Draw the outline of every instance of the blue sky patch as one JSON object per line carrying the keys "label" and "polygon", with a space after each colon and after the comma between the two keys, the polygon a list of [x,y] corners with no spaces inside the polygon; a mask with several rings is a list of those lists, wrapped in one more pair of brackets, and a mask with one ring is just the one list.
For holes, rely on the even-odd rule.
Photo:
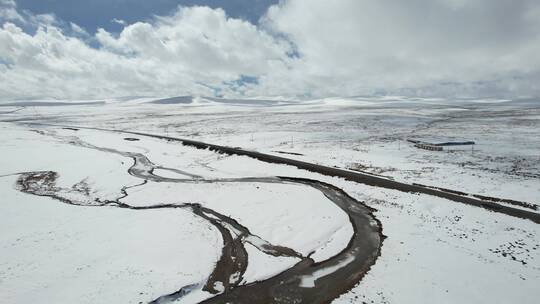
{"label": "blue sky patch", "polygon": [[278,0],[156,0],[98,0],[84,1],[62,0],[17,0],[17,7],[22,10],[28,10],[35,14],[42,14],[53,13],[60,19],[68,23],[75,23],[90,33],[95,33],[98,28],[103,28],[110,32],[122,31],[123,25],[112,20],[123,20],[129,24],[150,19],[155,15],[170,15],[179,5],[186,6],[198,5],[224,9],[229,17],[245,19],[255,24],[270,6],[279,2]]}

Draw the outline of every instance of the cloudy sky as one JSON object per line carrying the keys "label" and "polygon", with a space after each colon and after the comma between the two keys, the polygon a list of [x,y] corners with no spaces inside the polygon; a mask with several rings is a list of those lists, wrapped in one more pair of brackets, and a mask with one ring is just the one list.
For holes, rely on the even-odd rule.
{"label": "cloudy sky", "polygon": [[156,96],[203,95],[233,97],[278,96],[307,98],[380,94],[437,97],[506,97],[540,96],[540,1],[536,0],[284,0],[187,0],[105,0],[83,1],[61,0],[0,0],[0,101],[26,99],[93,99],[128,96]]}

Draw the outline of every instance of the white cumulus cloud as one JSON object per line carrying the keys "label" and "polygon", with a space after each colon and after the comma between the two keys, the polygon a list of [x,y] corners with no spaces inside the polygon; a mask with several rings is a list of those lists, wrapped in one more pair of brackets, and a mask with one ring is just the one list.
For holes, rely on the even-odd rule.
{"label": "white cumulus cloud", "polygon": [[24,19],[18,12],[16,8],[16,2],[13,0],[0,0],[0,21],[20,21],[20,22],[24,21]]}
{"label": "white cumulus cloud", "polygon": [[180,7],[169,16],[156,16],[152,20],[130,24],[116,20],[124,29],[118,33],[112,33],[100,28],[94,35],[75,24],[57,20],[53,14],[34,15],[26,11],[20,12],[13,0],[0,0],[0,100],[28,98],[50,98],[77,99],[140,95],[167,96],[190,94],[236,96],[286,95],[303,96],[353,95],[377,93],[440,96],[511,96],[540,95],[537,84],[540,80],[540,3],[536,0],[473,0],[394,0],[376,1],[340,0],[331,2],[319,0],[289,0],[272,7],[257,25],[239,19],[229,18],[224,10],[205,7]]}
{"label": "white cumulus cloud", "polygon": [[346,0],[334,1],[291,0],[271,8],[267,15],[267,25],[277,31],[285,34],[296,44],[300,57],[294,68],[296,77],[295,82],[304,82],[299,86],[321,94],[353,94],[377,90],[415,92],[422,94],[488,95],[507,94],[536,94],[540,92],[536,84],[540,79],[540,3],[536,0],[517,0],[513,1],[495,0],[419,0],[403,1],[399,0],[369,1]]}
{"label": "white cumulus cloud", "polygon": [[[5,22],[0,30],[0,95],[2,99],[31,98],[91,98],[140,95],[157,95],[162,96],[192,94],[212,95],[216,94],[235,95],[234,87],[227,84],[245,75],[256,77],[276,66],[284,66],[290,45],[273,37],[246,21],[228,18],[223,10],[204,7],[181,7],[174,15],[156,18],[153,22],[139,22],[125,26],[118,35],[99,29],[94,38],[101,44],[98,48],[92,47],[83,39],[65,34],[62,29],[49,20],[40,23],[35,33],[27,33],[14,23]],[[81,33],[81,29],[72,25],[72,31]]]}

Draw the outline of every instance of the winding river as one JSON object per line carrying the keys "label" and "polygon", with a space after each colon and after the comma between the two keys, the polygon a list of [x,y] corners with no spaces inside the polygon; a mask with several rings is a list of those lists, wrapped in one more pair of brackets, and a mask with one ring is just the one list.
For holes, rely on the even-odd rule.
{"label": "winding river", "polygon": [[[17,181],[17,189],[28,194],[50,197],[67,204],[98,207],[109,206],[141,211],[150,209],[185,208],[215,227],[222,236],[223,244],[221,255],[207,281],[183,286],[179,286],[178,290],[159,297],[149,303],[182,302],[182,298],[193,290],[200,289],[214,295],[200,303],[244,303],[248,304],[267,303],[328,303],[356,285],[375,262],[380,253],[383,239],[381,223],[374,217],[372,209],[351,197],[342,190],[330,184],[315,180],[292,177],[255,177],[220,179],[208,179],[180,170],[156,165],[143,154],[95,146],[74,138],[69,138],[69,144],[124,156],[132,159],[133,163],[128,170],[129,174],[140,179],[142,183],[132,186],[126,186],[121,189],[122,195],[114,200],[106,200],[90,197],[91,190],[84,184],[77,184],[69,188],[57,186],[59,173],[51,171],[27,172],[21,173]],[[121,201],[129,195],[129,189],[145,185],[149,181],[163,183],[271,183],[294,184],[315,189],[324,194],[329,200],[346,213],[353,228],[353,234],[346,247],[335,255],[323,261],[316,262],[309,256],[304,256],[293,249],[268,242],[262,238],[251,233],[249,229],[234,219],[199,204],[164,204],[145,206],[131,206]],[[272,256],[283,256],[297,259],[297,263],[290,268],[266,280],[242,284],[244,274],[247,268],[249,258],[244,243],[249,243],[265,254]],[[190,178],[178,178],[162,177],[153,172],[157,169],[167,170],[181,174]]]}

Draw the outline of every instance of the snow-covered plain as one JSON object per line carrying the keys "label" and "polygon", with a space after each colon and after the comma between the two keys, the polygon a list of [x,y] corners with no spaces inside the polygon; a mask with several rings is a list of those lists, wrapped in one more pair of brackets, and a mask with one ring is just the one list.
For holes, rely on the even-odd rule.
{"label": "snow-covered plain", "polygon": [[[167,203],[198,203],[237,220],[255,235],[273,244],[289,247],[318,261],[334,255],[345,247],[352,233],[346,214],[316,190],[297,185],[249,182],[229,182],[225,180],[249,177],[293,176],[320,180],[342,188],[350,195],[376,209],[375,215],[381,222],[386,238],[377,262],[357,286],[333,302],[338,303],[535,303],[540,295],[540,229],[539,224],[438,198],[373,187],[305,171],[288,166],[264,163],[244,156],[229,156],[148,137],[90,129],[73,130],[61,126],[76,126],[153,133],[248,149],[321,164],[387,176],[397,180],[522,201],[535,205],[540,203],[540,102],[533,100],[498,101],[386,98],[359,98],[333,98],[308,102],[284,102],[260,106],[256,101],[239,103],[200,99],[190,104],[163,104],[147,103],[150,99],[108,101],[104,104],[77,106],[0,107],[0,156],[0,185],[3,195],[0,206],[0,294],[11,303],[37,302],[41,299],[58,303],[129,303],[148,302],[190,284],[202,283],[211,272],[220,254],[222,240],[216,228],[185,210],[128,210],[109,207],[70,206],[48,197],[38,197],[16,191],[17,172],[56,170],[59,174],[58,185],[69,188],[83,180],[93,191],[87,198],[115,199],[122,196],[121,187],[138,185],[141,180],[126,173],[133,161],[125,156],[72,144],[78,140],[94,147],[143,154],[157,166],[177,170],[155,169],[155,175],[194,181],[185,183],[151,183],[127,189],[128,196],[120,200],[135,207]],[[249,264],[243,280],[247,283],[267,278],[292,266],[298,259],[267,256],[248,243]],[[409,136],[454,136],[477,141],[474,151],[438,152],[420,150],[405,142]],[[217,183],[196,183],[199,178],[224,180]],[[55,126],[25,124],[32,122],[50,124]],[[202,293],[194,302],[209,296]]]}

